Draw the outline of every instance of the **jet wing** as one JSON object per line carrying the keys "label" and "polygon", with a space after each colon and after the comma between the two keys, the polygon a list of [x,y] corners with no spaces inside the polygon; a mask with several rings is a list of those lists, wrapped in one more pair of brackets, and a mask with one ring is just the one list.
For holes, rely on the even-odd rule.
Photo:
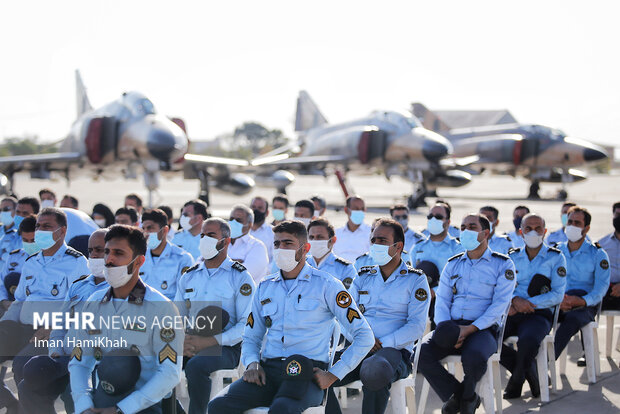
{"label": "jet wing", "polygon": [[210,156],[205,155],[191,154],[185,154],[184,159],[186,163],[193,164],[208,166],[211,165],[220,165],[229,166],[246,167],[250,165],[250,164],[247,160],[231,158]]}
{"label": "jet wing", "polygon": [[61,169],[63,165],[81,162],[82,156],[79,152],[67,152],[65,153],[35,154],[14,156],[0,157],[0,170],[5,171],[9,170],[13,171],[17,171],[35,169],[38,167],[45,166],[49,169]]}
{"label": "jet wing", "polygon": [[342,155],[322,155],[312,156],[284,157],[285,153],[280,156],[269,157],[271,159],[262,158],[256,159],[251,162],[251,166],[284,166],[307,165],[342,162],[350,158]]}

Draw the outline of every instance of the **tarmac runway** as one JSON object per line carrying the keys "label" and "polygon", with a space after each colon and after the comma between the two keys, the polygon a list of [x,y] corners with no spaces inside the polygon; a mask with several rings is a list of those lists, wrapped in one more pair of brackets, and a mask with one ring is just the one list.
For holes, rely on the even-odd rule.
{"label": "tarmac runway", "polygon": [[[569,357],[565,376],[560,377],[557,393],[551,393],[551,402],[542,405],[539,399],[532,399],[526,383],[522,400],[503,401],[504,412],[511,414],[531,412],[549,413],[566,412],[599,413],[620,413],[620,351],[614,346],[611,358],[605,358],[605,344],[606,322],[602,318],[598,331],[601,356],[601,376],[595,385],[588,384],[584,368],[577,367],[576,362],[581,353],[579,343],[573,340],[568,348]],[[524,179],[508,177],[482,176],[474,178],[473,183],[461,188],[439,190],[439,195],[453,206],[452,223],[458,226],[463,215],[485,205],[493,205],[500,210],[499,232],[512,231],[512,209],[519,204],[526,205],[546,218],[549,231],[559,228],[561,202],[552,199],[561,186],[543,183],[541,193],[543,200],[532,201],[521,197],[527,194],[529,183]],[[141,180],[123,180],[94,182],[88,178],[77,179],[69,185],[63,180],[49,182],[31,180],[25,175],[16,175],[16,190],[20,196],[36,195],[41,187],[51,187],[60,197],[68,192],[79,199],[81,209],[90,213],[94,203],[103,202],[114,210],[122,205],[125,195],[133,191],[147,198],[147,193]],[[595,241],[613,230],[611,205],[620,200],[620,171],[615,171],[610,175],[595,175],[583,182],[569,186],[569,199],[589,209],[593,216],[590,234]],[[387,181],[381,176],[366,177],[349,177],[350,188],[366,199],[369,212],[366,222],[370,223],[373,218],[387,215],[389,206],[396,202],[403,202],[411,187],[410,183],[397,178]],[[288,190],[289,197],[293,202],[317,193],[325,196],[330,207],[326,217],[337,226],[343,225],[347,218],[341,210],[344,198],[335,177],[300,177]],[[184,202],[195,197],[198,191],[198,183],[177,178],[170,179],[162,178],[156,204],[168,204],[177,213]],[[259,188],[241,197],[213,192],[211,209],[215,215],[227,217],[232,205],[239,203],[248,203],[254,195],[262,195],[270,199],[276,192],[272,189]],[[427,207],[411,213],[410,224],[419,230],[425,227]],[[426,412],[438,413],[442,404],[431,390]],[[361,409],[361,397],[350,397],[349,406],[343,413],[359,413]],[[416,398],[421,390],[421,375],[417,378]],[[509,378],[502,368],[502,389]],[[62,413],[62,403],[58,402],[57,409]],[[616,318],[616,330],[620,324],[620,318]],[[187,408],[187,399],[182,400]]]}

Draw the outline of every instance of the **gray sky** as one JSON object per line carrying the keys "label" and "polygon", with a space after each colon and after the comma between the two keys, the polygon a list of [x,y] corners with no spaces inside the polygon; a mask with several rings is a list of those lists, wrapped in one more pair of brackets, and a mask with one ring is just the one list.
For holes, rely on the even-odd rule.
{"label": "gray sky", "polygon": [[310,2],[286,1],[56,1],[3,2],[0,8],[0,35],[3,57],[0,67],[0,135],[4,137],[32,133],[48,140],[63,138],[75,116],[74,70],[79,67],[94,107],[115,99],[125,90],[138,90],[150,97],[160,112],[185,118],[191,139],[212,138],[250,119],[291,133],[297,90],[306,88],[331,122],[345,121],[377,109],[408,109],[411,102],[420,101],[432,109],[509,109],[521,122],[535,122],[559,128],[573,136],[619,146],[620,116],[620,55],[618,51],[620,2],[534,1],[314,1]]}

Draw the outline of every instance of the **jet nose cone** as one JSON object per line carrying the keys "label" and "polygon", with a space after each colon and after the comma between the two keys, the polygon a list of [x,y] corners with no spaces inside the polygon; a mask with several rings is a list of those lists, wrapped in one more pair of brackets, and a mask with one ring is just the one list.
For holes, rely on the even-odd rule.
{"label": "jet nose cone", "polygon": [[587,148],[585,149],[584,150],[584,160],[587,162],[592,162],[602,160],[607,158],[608,156],[606,152],[604,150],[595,148]]}
{"label": "jet nose cone", "polygon": [[174,135],[169,131],[157,128],[150,131],[147,140],[147,148],[151,155],[159,160],[166,162],[172,161],[171,158],[176,148],[176,141]]}
{"label": "jet nose cone", "polygon": [[437,140],[425,140],[422,150],[424,156],[427,160],[432,161],[438,161],[442,158],[449,154],[450,150],[449,146],[445,143],[441,142]]}

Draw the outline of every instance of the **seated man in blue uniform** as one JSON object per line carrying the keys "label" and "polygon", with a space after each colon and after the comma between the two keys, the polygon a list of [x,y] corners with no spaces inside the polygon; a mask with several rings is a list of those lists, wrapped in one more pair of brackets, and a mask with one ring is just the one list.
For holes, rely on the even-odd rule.
{"label": "seated man in blue uniform", "polygon": [[506,235],[502,235],[498,234],[497,230],[499,223],[499,212],[497,208],[489,205],[481,208],[479,212],[487,217],[490,221],[491,231],[488,243],[491,250],[507,255],[510,249],[515,248],[510,237]]}
{"label": "seated man in blue uniform", "polygon": [[[341,282],[329,274],[311,267],[305,260],[309,247],[306,227],[299,221],[284,221],[274,227],[274,259],[280,270],[261,281],[256,290],[244,332],[241,361],[246,368],[243,378],[233,383],[225,396],[210,401],[208,412],[216,414],[233,413],[240,414],[249,409],[262,406],[270,407],[269,413],[301,413],[308,407],[320,405],[324,395],[324,390],[353,370],[369,352],[374,343],[373,333],[354,301]],[[352,343],[333,366],[329,367],[332,330],[336,322],[334,318],[344,327],[345,334],[352,338]],[[291,392],[290,378],[309,371],[314,371],[313,377],[304,377],[304,381],[296,381],[293,388],[303,392]],[[306,367],[299,363],[299,359],[308,359]],[[286,360],[294,355],[294,360]]]}
{"label": "seated man in blue uniform", "polygon": [[553,318],[553,308],[562,301],[566,285],[566,262],[560,250],[543,243],[546,230],[544,218],[536,214],[527,214],[521,222],[521,233],[526,247],[512,250],[509,255],[515,265],[517,276],[517,286],[514,292],[503,338],[518,335],[517,350],[505,345],[502,349],[500,363],[512,373],[505,390],[504,399],[520,398],[523,383],[527,379],[533,397],[540,397],[540,388],[535,363],[535,359],[541,342],[551,329]]}
{"label": "seated man in blue uniform", "polygon": [[555,344],[556,360],[560,355],[570,340],[580,329],[595,318],[598,307],[609,287],[610,281],[610,269],[608,256],[598,243],[592,244],[586,237],[590,228],[591,216],[587,209],[577,206],[573,206],[568,211],[568,219],[565,231],[567,238],[567,242],[563,242],[558,245],[565,257],[567,265],[567,282],[566,291],[560,307],[561,311],[559,319],[560,324],[555,334]]}
{"label": "seated man in blue uniform", "polygon": [[[475,391],[476,384],[486,372],[488,358],[497,351],[498,342],[498,324],[508,307],[515,285],[515,270],[513,262],[505,255],[490,250],[487,243],[491,224],[483,214],[470,214],[462,220],[460,242],[466,251],[449,259],[441,274],[435,307],[435,320],[437,328],[432,338],[422,345],[419,360],[419,370],[444,402],[442,413],[473,413],[480,404],[480,398]],[[444,368],[440,362],[444,357],[460,353],[464,374],[464,381],[460,382]],[[436,337],[439,332],[457,328],[455,342],[440,340]]]}
{"label": "seated man in blue uniform", "polygon": [[[385,412],[390,394],[389,390],[392,383],[409,375],[412,368],[410,363],[414,342],[422,337],[425,329],[430,301],[430,288],[423,272],[411,266],[400,259],[405,240],[402,225],[391,219],[380,219],[371,236],[371,253],[377,265],[363,268],[350,289],[351,295],[366,318],[375,336],[375,344],[370,353],[354,370],[333,386],[340,386],[361,379],[363,394],[362,414],[381,414]],[[334,391],[330,390],[326,412],[330,414],[341,413]]]}

